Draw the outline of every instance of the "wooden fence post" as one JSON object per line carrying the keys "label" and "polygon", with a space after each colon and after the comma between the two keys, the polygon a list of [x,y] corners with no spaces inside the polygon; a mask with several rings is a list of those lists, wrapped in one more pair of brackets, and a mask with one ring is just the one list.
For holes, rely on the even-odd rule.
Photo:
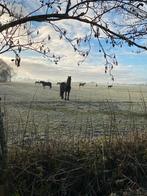
{"label": "wooden fence post", "polygon": [[6,195],[7,181],[7,143],[5,130],[4,126],[4,122],[3,119],[4,115],[2,111],[2,107],[1,98],[0,96],[0,196],[6,196],[7,194]]}

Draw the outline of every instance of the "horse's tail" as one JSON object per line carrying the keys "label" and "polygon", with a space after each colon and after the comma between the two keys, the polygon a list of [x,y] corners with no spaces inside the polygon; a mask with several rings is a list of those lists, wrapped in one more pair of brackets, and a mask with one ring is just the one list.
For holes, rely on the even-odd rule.
{"label": "horse's tail", "polygon": [[63,84],[61,82],[60,87],[60,96],[63,100],[63,95],[64,91],[63,88]]}

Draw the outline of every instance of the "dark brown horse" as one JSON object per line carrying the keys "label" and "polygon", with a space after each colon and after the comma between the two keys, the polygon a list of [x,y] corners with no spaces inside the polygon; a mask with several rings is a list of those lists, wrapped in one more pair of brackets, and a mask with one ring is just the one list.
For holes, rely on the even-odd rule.
{"label": "dark brown horse", "polygon": [[52,83],[51,82],[41,81],[40,82],[42,85],[44,89],[45,87],[46,86],[50,86],[48,87],[52,88]]}
{"label": "dark brown horse", "polygon": [[69,96],[71,88],[71,76],[68,76],[67,81],[68,82],[61,82],[60,85],[60,95],[61,99],[69,100]]}
{"label": "dark brown horse", "polygon": [[112,88],[114,86],[112,85],[108,85],[108,88]]}
{"label": "dark brown horse", "polygon": [[85,83],[79,83],[79,87],[82,86],[83,86],[87,83],[83,82]]}

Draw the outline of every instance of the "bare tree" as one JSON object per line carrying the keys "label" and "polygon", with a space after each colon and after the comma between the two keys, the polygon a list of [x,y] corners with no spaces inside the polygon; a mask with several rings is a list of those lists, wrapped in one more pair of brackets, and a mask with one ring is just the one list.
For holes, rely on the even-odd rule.
{"label": "bare tree", "polygon": [[1,59],[0,60],[0,82],[10,82],[12,77],[13,75],[14,77],[14,71],[12,67],[11,67],[5,62]]}
{"label": "bare tree", "polygon": [[[57,64],[61,57],[54,52],[49,46],[50,40],[54,38],[49,35],[45,39],[39,40],[37,38],[40,34],[39,27],[44,21],[48,26],[48,27],[58,33],[60,39],[66,39],[76,52],[82,55],[83,59],[81,62],[88,56],[91,50],[91,40],[96,40],[99,47],[98,51],[103,55],[106,62],[105,65],[105,72],[109,72],[113,79],[111,72],[114,66],[118,64],[115,53],[109,52],[111,48],[121,47],[125,45],[130,47],[135,46],[136,52],[140,53],[144,50],[147,50],[147,46],[144,40],[145,40],[147,32],[147,0],[141,0],[136,1],[128,0],[36,0],[34,4],[32,1],[32,9],[27,7],[24,0],[21,4],[19,0],[1,0],[0,3],[0,54],[10,51],[14,51],[15,57],[13,60],[17,66],[20,66],[20,53],[25,50],[32,50],[42,54]],[[86,24],[87,30],[83,36],[78,36],[64,25],[61,25],[63,21],[68,21]],[[37,23],[37,26],[33,25]]]}

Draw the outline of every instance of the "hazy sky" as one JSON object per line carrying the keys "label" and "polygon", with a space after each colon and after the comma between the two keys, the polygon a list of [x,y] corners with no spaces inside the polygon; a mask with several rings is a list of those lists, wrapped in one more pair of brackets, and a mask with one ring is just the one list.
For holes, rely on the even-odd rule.
{"label": "hazy sky", "polygon": [[[39,39],[45,38],[49,33],[51,38],[49,45],[52,51],[56,51],[56,54],[60,54],[62,57],[60,61],[57,65],[37,53],[29,51],[21,54],[21,66],[17,69],[14,64],[11,60],[13,58],[13,54],[9,53],[6,53],[0,56],[4,60],[14,68],[16,74],[13,80],[23,80],[27,81],[32,80],[46,80],[54,82],[58,81],[62,81],[66,80],[67,76],[70,75],[72,76],[72,81],[84,81],[102,83],[112,83],[109,75],[104,73],[104,69],[105,61],[101,52],[100,54],[97,42],[93,39],[91,43],[92,47],[91,53],[85,61],[79,66],[77,65],[78,61],[81,57],[74,51],[70,44],[65,41],[64,39],[60,40],[57,35],[46,23],[42,23],[40,27],[36,23],[34,24],[39,30],[40,34]],[[147,52],[143,52],[139,54],[133,53],[134,48],[124,46],[123,48],[113,49],[109,52],[116,54],[118,61],[118,66],[114,67],[113,73],[115,78],[115,83],[147,83]],[[67,27],[70,33],[74,34],[82,37],[88,29],[86,25],[76,22],[66,21],[61,22],[61,26]],[[30,1],[31,0],[26,0],[26,5],[27,3],[29,9],[33,8],[33,2],[37,3],[36,0]]]}

